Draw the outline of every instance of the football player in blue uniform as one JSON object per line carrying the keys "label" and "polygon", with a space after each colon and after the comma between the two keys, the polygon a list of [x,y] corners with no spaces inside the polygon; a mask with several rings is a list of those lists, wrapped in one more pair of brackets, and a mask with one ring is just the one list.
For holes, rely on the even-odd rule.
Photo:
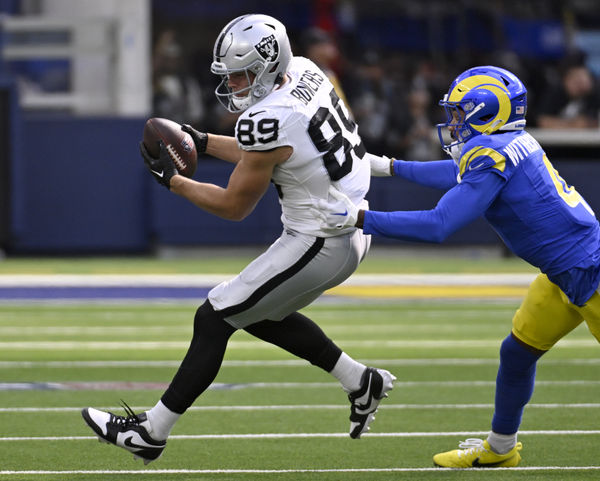
{"label": "football player in blue uniform", "polygon": [[449,235],[482,215],[514,253],[541,270],[513,318],[511,333],[502,341],[491,431],[486,440],[470,439],[459,445],[459,449],[437,454],[433,458],[435,464],[444,467],[513,467],[519,463],[522,445],[516,439],[524,408],[533,393],[537,360],[560,339],[585,320],[595,338],[600,339],[600,296],[597,292],[600,278],[600,229],[594,212],[577,191],[563,180],[551,164],[539,143],[524,130],[527,105],[526,88],[516,75],[491,65],[469,69],[457,77],[440,103],[446,110],[448,122],[438,125],[439,138],[444,149],[453,159],[427,162],[410,162],[370,156],[373,175],[396,175],[423,185],[447,190],[436,207],[426,211],[379,212],[359,209],[343,194],[330,189],[333,201],[318,201],[322,223],[333,229],[355,225],[366,233],[413,241],[441,242]]}

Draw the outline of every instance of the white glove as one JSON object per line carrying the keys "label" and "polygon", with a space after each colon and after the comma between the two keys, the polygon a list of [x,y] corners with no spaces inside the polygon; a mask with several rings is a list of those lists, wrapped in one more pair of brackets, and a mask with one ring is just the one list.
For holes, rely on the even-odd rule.
{"label": "white glove", "polygon": [[371,176],[381,177],[384,176],[392,176],[393,174],[392,170],[393,160],[386,156],[377,156],[373,154],[368,153],[366,154],[369,158],[371,169]]}
{"label": "white glove", "polygon": [[321,220],[321,227],[325,229],[341,229],[351,227],[355,227],[357,220],[359,209],[345,194],[331,186],[329,188],[329,195],[335,199],[333,202],[323,199],[319,199],[312,210],[313,214]]}

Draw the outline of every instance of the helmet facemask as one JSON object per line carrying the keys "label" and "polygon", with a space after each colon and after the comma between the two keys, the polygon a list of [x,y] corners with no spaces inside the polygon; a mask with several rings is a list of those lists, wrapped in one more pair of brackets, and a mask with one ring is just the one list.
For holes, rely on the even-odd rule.
{"label": "helmet facemask", "polygon": [[[266,89],[260,84],[260,72],[264,70],[264,66],[258,61],[248,67],[238,70],[228,70],[224,63],[214,62],[211,66],[211,71],[221,77],[221,81],[214,92],[217,98],[222,105],[231,112],[237,112],[245,110],[267,93]],[[244,73],[246,80],[246,86],[234,91],[229,85],[229,75]]]}
{"label": "helmet facemask", "polygon": [[458,163],[460,158],[460,154],[463,144],[474,135],[467,122],[465,113],[459,102],[457,103],[446,101],[447,95],[444,100],[440,101],[440,105],[443,106],[446,114],[446,123],[437,124],[438,135],[442,149]]}

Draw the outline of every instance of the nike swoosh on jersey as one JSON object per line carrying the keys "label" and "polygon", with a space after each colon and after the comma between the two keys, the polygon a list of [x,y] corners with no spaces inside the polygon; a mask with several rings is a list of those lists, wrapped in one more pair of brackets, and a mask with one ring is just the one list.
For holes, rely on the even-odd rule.
{"label": "nike swoosh on jersey", "polygon": [[334,213],[332,213],[332,215],[345,216],[349,213],[348,212],[346,209],[344,212]]}
{"label": "nike swoosh on jersey", "polygon": [[250,118],[260,113],[262,113],[266,111],[264,110],[259,110],[261,111],[252,112],[248,114],[248,118],[249,116]]}

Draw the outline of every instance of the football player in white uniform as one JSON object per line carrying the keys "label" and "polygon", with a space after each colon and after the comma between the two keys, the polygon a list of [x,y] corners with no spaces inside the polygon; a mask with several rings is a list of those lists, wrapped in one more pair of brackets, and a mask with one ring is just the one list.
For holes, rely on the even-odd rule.
{"label": "football player in white uniform", "polygon": [[329,187],[334,186],[366,210],[365,196],[370,183],[370,164],[355,123],[324,73],[310,59],[293,57],[285,28],[277,19],[264,15],[252,14],[238,17],[225,26],[216,41],[211,71],[223,78],[215,93],[222,104],[231,112],[242,112],[235,127],[235,138],[198,132],[186,125],[182,128],[192,135],[198,151],[236,164],[226,188],[192,180],[178,174],[163,145],[159,159],[151,157],[141,143],[142,155],[150,171],[159,183],[208,212],[227,219],[241,220],[251,212],[272,181],[277,189],[282,210],[283,233],[265,252],[246,267],[238,276],[215,287],[195,315],[193,337],[188,351],[168,389],[152,410],[137,414],[126,407],[126,417],[90,408],[82,410],[83,418],[101,439],[128,450],[148,463],[162,455],[169,434],[176,421],[217,376],[229,337],[239,328],[280,347],[331,373],[347,393],[351,404],[350,436],[355,439],[368,430],[380,401],[392,387],[395,377],[386,370],[367,367],[348,356],[311,320],[297,311],[311,303],[325,291],[341,283],[353,273],[368,251],[370,238],[354,227],[343,229],[323,229],[310,210],[319,198],[327,200]]}

